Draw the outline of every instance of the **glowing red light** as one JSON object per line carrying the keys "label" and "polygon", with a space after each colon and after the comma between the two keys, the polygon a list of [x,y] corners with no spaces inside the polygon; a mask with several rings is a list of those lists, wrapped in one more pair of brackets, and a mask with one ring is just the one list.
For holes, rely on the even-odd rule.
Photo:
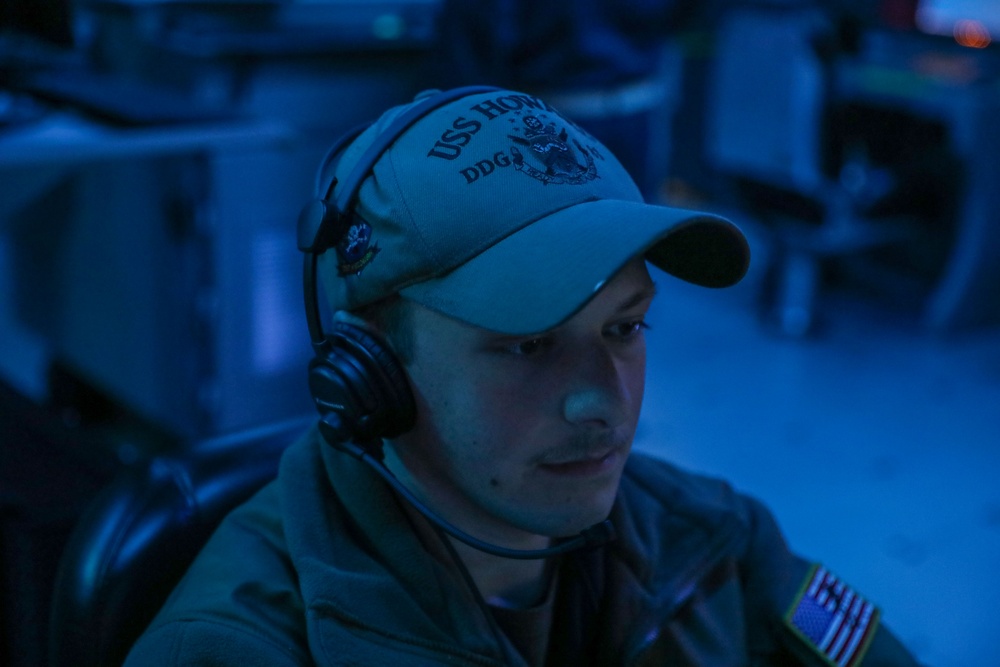
{"label": "glowing red light", "polygon": [[980,21],[966,19],[957,21],[954,26],[954,37],[957,43],[963,46],[973,48],[986,48],[992,41],[989,31]]}

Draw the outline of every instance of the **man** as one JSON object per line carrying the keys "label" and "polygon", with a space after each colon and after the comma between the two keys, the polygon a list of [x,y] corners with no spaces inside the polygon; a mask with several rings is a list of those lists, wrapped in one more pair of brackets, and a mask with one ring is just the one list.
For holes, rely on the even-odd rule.
{"label": "man", "polygon": [[[740,231],[718,217],[645,204],[626,171],[604,147],[540,99],[511,91],[479,88],[426,94],[412,104],[390,110],[321,167],[318,197],[300,219],[300,246],[307,251],[307,317],[317,355],[310,384],[323,417],[319,427],[285,453],[277,480],[226,519],[131,654],[128,665],[914,665],[908,653],[880,623],[876,609],[836,577],[790,553],[768,511],[726,485],[630,452],[642,401],[645,373],[644,317],[655,295],[648,263],[682,279],[715,288],[735,284],[746,271],[749,250]],[[322,333],[313,289],[318,278],[335,313],[333,334]]]}

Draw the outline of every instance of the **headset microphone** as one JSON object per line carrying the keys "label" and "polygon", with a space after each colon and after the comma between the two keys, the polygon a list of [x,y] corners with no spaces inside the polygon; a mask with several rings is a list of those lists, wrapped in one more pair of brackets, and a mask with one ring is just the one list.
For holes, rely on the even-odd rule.
{"label": "headset microphone", "polygon": [[415,497],[382,462],[382,441],[409,431],[415,422],[415,402],[404,371],[389,349],[370,330],[344,322],[336,322],[329,335],[322,328],[317,281],[318,257],[342,243],[354,220],[354,201],[361,186],[382,154],[411,126],[435,108],[467,95],[497,90],[489,87],[468,87],[443,92],[423,100],[400,115],[366,149],[348,175],[340,182],[335,178],[325,187],[321,181],[324,173],[330,173],[349,144],[365,130],[364,126],[354,129],[338,141],[323,160],[317,182],[317,198],[304,207],[298,221],[298,247],[304,253],[303,278],[307,327],[316,353],[309,366],[309,389],[320,415],[319,432],[328,444],[365,462],[422,515],[439,529],[475,549],[501,557],[520,559],[547,558],[580,549],[597,547],[613,540],[616,534],[610,521],[604,521],[553,547],[536,550],[516,550],[486,543],[460,530],[436,514]]}
{"label": "headset microphone", "polygon": [[[335,448],[351,455],[367,464],[379,475],[417,511],[438,528],[454,538],[477,550],[500,557],[515,559],[543,559],[583,549],[593,549],[613,541],[617,536],[611,521],[606,520],[582,531],[579,535],[552,547],[534,550],[523,550],[507,548],[482,541],[461,530],[438,515],[416,498],[372,452],[370,445],[361,445],[348,439],[339,438],[334,435],[343,429],[338,416],[331,413],[323,418],[320,423],[320,431]],[[332,437],[327,438],[326,432]]]}

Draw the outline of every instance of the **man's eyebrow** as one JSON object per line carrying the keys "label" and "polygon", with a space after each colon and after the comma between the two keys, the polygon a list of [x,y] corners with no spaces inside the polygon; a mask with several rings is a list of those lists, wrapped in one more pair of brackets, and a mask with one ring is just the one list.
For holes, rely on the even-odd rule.
{"label": "man's eyebrow", "polygon": [[626,311],[644,302],[644,301],[653,299],[656,295],[657,291],[655,283],[638,291],[619,305],[618,312]]}

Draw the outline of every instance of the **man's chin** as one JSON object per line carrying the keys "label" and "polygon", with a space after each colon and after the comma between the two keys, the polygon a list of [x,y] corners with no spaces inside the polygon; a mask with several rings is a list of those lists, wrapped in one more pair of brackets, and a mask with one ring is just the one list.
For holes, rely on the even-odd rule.
{"label": "man's chin", "polygon": [[613,503],[613,498],[609,501],[593,507],[592,511],[578,512],[570,517],[566,517],[560,522],[559,526],[543,532],[545,534],[557,540],[563,540],[579,536],[582,533],[602,523],[608,519]]}

